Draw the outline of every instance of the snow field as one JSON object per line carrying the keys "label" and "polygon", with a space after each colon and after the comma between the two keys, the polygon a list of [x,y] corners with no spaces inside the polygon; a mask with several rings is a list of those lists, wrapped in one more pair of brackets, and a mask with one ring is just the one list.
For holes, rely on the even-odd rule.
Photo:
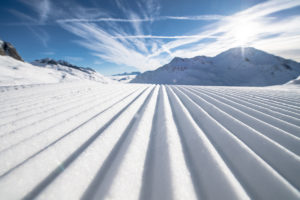
{"label": "snow field", "polygon": [[73,83],[47,84],[24,86],[0,87],[0,196],[6,199],[144,199],[300,199],[300,92],[297,88],[277,87],[256,88],[252,87],[217,87],[117,84],[82,83]]}

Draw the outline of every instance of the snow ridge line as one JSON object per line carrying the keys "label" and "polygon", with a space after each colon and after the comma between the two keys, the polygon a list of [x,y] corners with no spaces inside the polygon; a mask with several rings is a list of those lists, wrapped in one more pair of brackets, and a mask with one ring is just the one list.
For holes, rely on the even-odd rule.
{"label": "snow ridge line", "polygon": [[[213,142],[213,146],[217,147],[219,153],[226,162],[239,181],[248,192],[251,198],[257,199],[264,198],[278,198],[278,196],[282,196],[281,198],[289,196],[290,199],[296,199],[300,197],[299,191],[284,178],[258,155],[258,154],[239,138],[206,112],[203,109],[204,104],[197,105],[195,102],[191,104],[185,101],[184,105],[188,106],[191,113],[194,119],[207,134]],[[264,187],[266,189],[271,186],[273,189],[278,187],[279,193],[267,193],[261,192]],[[177,90],[180,94],[182,102],[184,96],[187,100],[189,99],[187,95]],[[240,156],[233,158],[235,151],[245,156]],[[202,116],[201,112],[197,111],[196,106],[200,110],[204,111],[204,116]],[[222,129],[218,129],[217,126],[208,125],[212,123],[219,126]],[[216,133],[224,131],[223,137]],[[272,182],[275,176],[277,180],[273,185]],[[240,165],[248,164],[242,169]],[[225,147],[230,144],[231,148],[227,148]],[[249,178],[247,175],[248,173],[252,174]],[[262,188],[261,182],[265,182]],[[259,173],[260,178],[256,177]],[[177,88],[176,86],[172,86],[172,88]],[[232,138],[235,142],[231,142]],[[254,163],[262,163],[258,165]],[[257,171],[253,174],[253,170]],[[248,159],[254,159],[251,161]],[[247,165],[253,165],[250,167]],[[291,166],[297,166],[296,164]],[[261,177],[265,177],[262,180]],[[282,189],[285,188],[285,191]],[[260,191],[258,194],[257,191]],[[258,183],[258,179],[260,179]]]}
{"label": "snow ridge line", "polygon": [[[260,95],[260,97],[268,96],[271,98],[276,99],[280,99],[288,101],[290,101],[293,103],[298,103],[299,95],[291,95],[290,92],[279,88],[275,89],[271,87],[265,87],[259,89],[257,88],[247,91],[247,89],[234,88],[230,89],[226,88],[210,88],[211,90],[218,91],[222,91],[222,93],[226,93],[229,92],[233,94],[240,94],[244,93],[245,95],[254,96]],[[288,98],[284,98],[285,95],[288,95]]]}
{"label": "snow ridge line", "polygon": [[[177,125],[185,154],[185,158],[191,173],[194,184],[194,188],[199,199],[216,199],[220,198],[229,199],[250,199],[246,191],[245,191],[222,158],[221,154],[217,151],[215,146],[199,126],[197,126],[193,118],[189,113],[183,102],[173,90],[174,87],[170,86],[168,88],[168,94],[172,108],[175,121]],[[189,136],[185,135],[189,133],[184,131],[188,127],[194,127],[189,132],[193,133]],[[215,185],[218,189],[226,191],[216,192],[209,184]],[[197,146],[193,145],[189,146],[192,142],[198,141],[201,145]],[[180,116],[184,112],[186,116],[183,121]],[[209,181],[209,177],[214,177],[213,181]],[[212,154],[208,158],[207,154]],[[214,176],[218,177],[216,180]],[[205,183],[206,181],[212,183]],[[202,149],[204,145],[205,149]]]}
{"label": "snow ridge line", "polygon": [[255,93],[251,92],[251,93],[239,91],[240,90],[234,90],[232,91],[240,95],[242,95],[241,94],[247,97],[254,99],[256,101],[268,102],[268,103],[279,107],[279,106],[283,108],[283,109],[286,108],[290,109],[292,111],[299,111],[299,106],[290,104],[287,102],[283,102],[277,99],[272,99],[272,98],[267,96],[267,93],[273,91],[271,90],[266,90],[263,92],[267,92],[263,95],[258,94],[260,93]]}
{"label": "snow ridge line", "polygon": [[297,126],[293,124],[289,123],[277,118],[256,110],[232,101],[228,99],[222,98],[221,98],[217,95],[212,94],[207,92],[202,91],[204,92],[194,91],[199,95],[201,95],[206,97],[210,99],[211,100],[218,102],[218,103],[239,111],[248,115],[264,123],[277,128],[285,132],[286,134],[296,137],[295,139],[299,139],[300,127]]}
{"label": "snow ridge line", "polygon": [[[99,106],[106,102],[110,101],[110,99],[108,97],[107,100],[101,101],[96,105],[92,105],[90,106],[86,109],[62,121],[59,121],[53,125],[44,129],[43,130],[36,133],[35,133],[29,137],[26,138],[22,140],[17,143],[15,143],[7,148],[4,148],[4,150],[1,146],[0,151],[0,155],[4,152],[10,149],[11,148],[16,146],[30,139],[32,139],[37,136],[44,133],[44,132],[49,131],[49,130],[54,128],[65,123],[65,121],[69,121],[75,118],[77,118],[81,115],[93,109],[95,109],[95,107]],[[121,96],[118,92],[117,94],[109,95],[109,97]],[[132,94],[137,91],[139,90],[137,89],[136,89],[128,95],[125,95],[126,97]],[[121,100],[115,102],[118,102],[122,100],[123,98],[121,98]],[[123,94],[122,92],[121,94]],[[114,105],[113,103],[112,105]]]}
{"label": "snow ridge line", "polygon": [[[63,95],[58,95],[56,92],[55,96],[51,95],[51,94],[47,97],[41,95],[41,100],[39,99],[34,99],[34,101],[28,103],[31,103],[29,104],[25,103],[21,104],[17,104],[17,107],[15,108],[8,109],[2,111],[6,114],[3,116],[8,117],[8,116],[9,111],[11,114],[9,115],[18,115],[23,112],[25,112],[34,108],[36,109],[41,107],[42,108],[49,105],[58,103],[62,103],[62,101],[66,101],[65,102],[71,99],[79,99],[88,95],[89,96],[91,96],[97,94],[101,94],[100,91],[88,91],[88,90],[83,93],[75,94],[71,93],[66,94],[67,92],[68,91],[64,91]],[[108,90],[104,90],[101,92],[110,93],[111,93],[112,89],[106,89]],[[37,105],[42,105],[39,107],[37,107]],[[121,90],[120,87],[119,89],[115,89],[117,90]]]}
{"label": "snow ridge line", "polygon": [[[147,88],[146,88],[137,96],[125,107],[121,110],[109,121],[103,126],[93,135],[86,141],[74,152],[65,160],[63,161],[62,166],[64,166],[64,169],[66,169],[83,151],[88,148],[90,144],[91,144],[99,137],[101,133],[115,121],[127,108],[147,90]],[[56,178],[60,175],[63,171],[60,166],[55,169],[43,180],[33,189],[22,199],[26,200],[30,200],[35,198]]]}
{"label": "snow ridge line", "polygon": [[[171,178],[169,170],[170,168],[169,164],[168,145],[166,135],[166,133],[158,132],[158,129],[162,129],[164,127],[159,127],[158,124],[162,117],[162,112],[164,108],[162,96],[162,86],[160,86],[159,91],[156,102],[155,110],[152,123],[152,127],[150,135],[150,139],[146,155],[145,166],[143,174],[143,180],[142,187],[140,193],[139,199],[153,199],[157,198],[166,199],[172,199],[171,186]],[[164,178],[162,179],[156,175],[155,176],[155,171],[159,171]],[[161,150],[163,148],[162,152],[155,151],[157,150],[155,149],[160,147]],[[159,152],[162,156],[158,155]],[[164,163],[160,165],[162,161]],[[161,169],[158,167],[161,166]]]}
{"label": "snow ridge line", "polygon": [[[20,116],[20,112],[12,114],[10,115],[15,115],[15,119],[10,121],[6,121],[5,123],[0,124],[0,128],[7,125],[11,123],[14,123],[14,126],[16,126],[16,123],[23,120],[27,119],[33,116],[43,115],[55,110],[60,110],[60,108],[64,108],[66,110],[65,108],[68,107],[80,107],[85,104],[93,101],[99,97],[101,97],[103,95],[108,95],[112,92],[107,91],[107,93],[101,94],[101,93],[89,95],[83,95],[82,94],[83,98],[79,96],[80,97],[71,98],[62,100],[57,104],[54,103],[56,102],[51,102],[48,104],[44,104],[43,106],[39,107],[35,106],[35,109],[38,109],[38,112],[34,113],[34,112],[28,115],[22,116]],[[10,116],[6,116],[7,119]],[[117,92],[116,90],[114,93]],[[123,90],[118,90],[121,91]]]}
{"label": "snow ridge line", "polygon": [[[7,123],[8,124],[4,125],[3,124],[5,132],[1,135],[0,134],[0,138],[9,135],[14,134],[28,127],[31,127],[47,120],[51,120],[56,118],[61,115],[65,114],[69,112],[76,111],[77,109],[90,104],[93,103],[94,103],[95,100],[93,98],[89,98],[89,101],[86,102],[86,101],[76,103],[75,105],[73,104],[66,106],[67,107],[61,106],[64,109],[62,110],[53,110],[55,109],[49,110],[54,112],[55,113],[50,113],[43,115],[45,113],[41,112],[39,114],[44,118],[38,118],[38,120],[28,118],[24,118],[29,120],[26,124],[26,119],[25,122],[20,121],[20,123],[15,123],[11,124]],[[16,129],[14,129],[15,127],[13,126],[16,126]],[[35,116],[36,119],[36,115],[32,115]],[[9,126],[5,128],[5,126]]]}
{"label": "snow ridge line", "polygon": [[[21,117],[31,114],[29,118],[33,123],[27,127],[5,137],[0,137],[0,196],[6,199],[92,199],[229,199],[300,199],[300,141],[299,136],[300,106],[297,100],[300,99],[300,92],[286,88],[226,87],[128,84],[129,85],[88,85],[73,83],[71,84],[61,84],[56,94],[55,89],[58,85],[43,85],[22,89],[4,92],[0,95],[5,97],[3,101],[6,105],[15,105],[11,112]],[[69,111],[58,114],[67,107],[56,108],[69,101]],[[37,115],[47,108],[51,114]],[[35,95],[27,104],[22,102]],[[8,119],[3,112],[3,118],[0,123]],[[0,113],[8,108],[2,105]],[[50,117],[43,121],[38,121],[47,116]],[[11,98],[10,103],[4,100]]]}
{"label": "snow ridge line", "polygon": [[[268,97],[273,99],[277,99],[285,101],[288,103],[290,102],[299,105],[298,101],[296,100],[300,97],[297,97],[297,95],[290,94],[290,91],[286,92],[286,89],[284,88],[276,87],[278,88],[268,87],[260,87],[262,88],[256,87],[247,87],[243,88],[235,87],[237,88],[233,88],[232,92],[236,92],[238,93],[242,91],[243,92],[246,94],[251,95],[257,96],[258,94],[261,98],[266,97]],[[221,89],[229,91],[228,88],[223,88]],[[222,88],[211,88],[213,89],[217,89],[218,90]],[[293,90],[293,91],[297,93],[297,90]],[[288,97],[284,96],[288,93]],[[268,91],[267,93],[265,92]]]}
{"label": "snow ridge line", "polygon": [[[300,125],[300,120],[295,117],[282,113],[285,110],[281,109],[281,112],[275,110],[269,107],[269,109],[265,108],[268,106],[265,104],[260,104],[257,102],[253,101],[248,98],[249,99],[246,99],[240,96],[236,97],[237,96],[230,95],[227,93],[223,93],[217,92],[213,90],[209,90],[202,88],[200,89],[204,89],[200,91],[206,91],[211,93],[209,94],[214,94],[226,99],[226,98],[231,100],[234,102],[239,103],[245,106],[247,106],[253,109],[258,110],[266,114],[266,113],[272,116],[280,119],[298,126]],[[276,108],[279,109],[281,108]]]}
{"label": "snow ridge line", "polygon": [[[219,115],[222,114],[235,120],[231,122],[239,121],[239,125],[243,125],[243,127],[247,127],[246,131],[253,131],[257,134],[261,136],[265,139],[269,141],[276,146],[280,148],[284,151],[289,153],[293,157],[296,159],[299,159],[299,155],[298,157],[300,146],[299,139],[292,135],[290,135],[286,132],[261,121],[241,111],[227,105],[219,101],[212,99],[206,99],[206,97],[199,94],[197,95],[186,89],[190,95],[188,96],[195,102],[200,105],[207,104],[212,110],[210,110],[211,115],[215,114],[215,116],[219,116],[222,119]],[[269,132],[265,130],[267,125],[268,130],[273,130]],[[228,125],[229,129],[235,126],[229,126]],[[236,130],[237,133],[242,131]],[[225,124],[230,124],[230,121]],[[255,121],[251,123],[251,121]]]}
{"label": "snow ridge line", "polygon": [[137,91],[137,90],[129,94],[123,98],[116,102],[112,105],[103,110],[81,124],[74,128],[70,131],[66,133],[40,150],[35,153],[20,163],[3,174],[0,175],[0,179],[6,176],[10,173],[17,168],[21,166],[42,152],[60,141],[66,137],[73,133],[78,129],[81,127],[82,127],[94,119],[99,116],[103,113],[106,112],[114,106],[125,99],[130,96]]}
{"label": "snow ridge line", "polygon": [[[250,100],[256,104],[259,104],[268,108],[272,110],[276,110],[281,113],[285,113],[286,115],[294,117],[298,119],[300,118],[300,114],[296,111],[295,111],[289,107],[285,107],[280,105],[271,103],[272,102],[264,101],[253,98],[253,95],[251,95],[247,96],[241,93],[240,94],[231,92],[232,91],[218,90],[213,90],[216,91],[218,93],[224,94],[225,93],[229,95],[233,96],[237,98],[241,98],[245,100],[246,101]],[[266,103],[267,102],[269,103]]]}
{"label": "snow ridge line", "polygon": [[[220,115],[222,111],[214,105],[212,103],[211,109],[215,107],[216,111],[220,110],[221,112],[216,112],[210,111],[210,115],[232,133],[236,136],[242,141],[258,156],[283,178],[290,182],[293,187],[300,188],[300,182],[293,174],[300,173],[299,168],[294,168],[293,166],[300,165],[300,157],[294,154],[290,151],[279,144],[272,140],[271,140],[255,130],[251,128],[246,126],[237,119],[231,120],[232,117],[224,112],[224,116]],[[261,136],[267,140],[263,145],[266,148],[259,148],[261,144],[250,138],[249,136],[254,137]],[[287,164],[285,170],[280,166],[282,162]],[[204,100],[202,104],[205,110],[205,107],[203,103],[207,104],[211,104]],[[268,152],[268,148],[271,152],[275,152],[273,156]],[[245,135],[247,132],[251,133],[248,137]],[[219,117],[213,113],[218,113]],[[239,127],[235,127],[238,125],[244,125]],[[229,118],[227,121],[225,121],[226,117]],[[267,143],[269,140],[272,143]],[[273,158],[276,154],[276,159]],[[238,123],[233,123],[236,121]]]}
{"label": "snow ridge line", "polygon": [[[118,141],[115,145],[97,173],[85,192],[81,198],[82,200],[87,199],[100,199],[104,198],[109,189],[113,179],[114,179],[120,165],[122,161],[123,157],[117,158],[121,154],[126,154],[126,153],[131,142],[133,137],[135,127],[141,118],[134,117],[127,126],[125,130],[122,134]],[[135,115],[135,116],[139,116],[143,114],[148,103],[153,95],[155,89],[154,87],[148,95],[147,95],[146,99],[143,103],[139,108]],[[107,178],[108,174],[110,175],[109,179]],[[109,181],[104,181],[107,180]]]}
{"label": "snow ridge line", "polygon": [[[78,88],[73,86],[71,87],[66,87],[62,85],[59,86],[61,87],[50,89],[47,86],[46,89],[47,90],[43,90],[45,87],[40,87],[41,92],[39,90],[32,93],[32,91],[25,91],[23,92],[27,92],[30,94],[23,95],[19,95],[14,98],[9,98],[11,99],[2,98],[4,99],[6,99],[1,102],[1,110],[5,107],[13,107],[18,106],[23,104],[21,103],[31,103],[41,99],[48,98],[53,96],[53,94],[58,95],[68,95],[73,93],[76,91],[82,91],[82,89],[87,88],[93,88],[92,86],[88,85],[82,85],[84,86],[79,85]],[[105,90],[106,89],[101,87],[100,86],[101,90]]]}
{"label": "snow ridge line", "polygon": [[[58,116],[56,116],[55,120],[51,120],[51,123],[46,124],[42,126],[40,125],[44,123],[34,124],[34,126],[38,126],[34,129],[30,127],[26,129],[26,128],[18,132],[14,132],[13,134],[8,135],[2,140],[0,140],[0,154],[1,154],[3,150],[8,148],[10,146],[14,146],[14,145],[19,143],[27,138],[34,138],[34,135],[39,135],[43,133],[48,132],[52,129],[57,127],[59,125],[63,125],[67,120],[69,125],[70,124],[72,123],[69,121],[81,115],[89,112],[96,108],[98,109],[100,107],[106,102],[109,101],[109,98],[104,98],[99,102],[95,102],[97,103],[96,105],[92,104],[91,105],[87,104],[87,107],[82,107],[79,109],[71,110],[74,112],[69,113],[65,113],[68,115],[62,116],[65,118],[61,119],[58,114]],[[63,128],[62,130],[59,130],[59,132],[63,132]],[[113,95],[119,95],[117,94],[119,93],[115,94]],[[53,135],[52,133],[51,136]]]}
{"label": "snow ridge line", "polygon": [[[15,165],[6,171],[4,174],[5,175],[9,172],[18,167],[24,164],[31,158],[45,150],[45,147],[37,145],[33,148],[27,151],[26,150],[27,158],[21,150],[26,149],[26,144],[23,144],[23,148],[18,147],[18,146],[27,141],[29,141],[35,137],[39,136],[39,135],[44,133],[46,131],[40,132],[39,132],[23,140],[22,140],[14,145],[10,146],[9,148],[5,149],[0,152],[0,161],[4,161],[9,157],[14,154],[18,155],[19,154],[23,154],[23,157],[21,162],[19,159],[15,159],[15,162],[11,162],[9,166]],[[74,127],[69,131],[61,136],[59,134],[58,136],[53,138],[53,140],[49,141],[47,145],[46,144],[46,149],[52,146],[56,143],[72,133],[73,133],[78,129],[108,110],[115,105],[123,100],[137,91],[138,90],[135,90],[128,95],[114,103],[108,107],[94,115],[90,118],[74,128]],[[3,170],[3,166],[0,171],[1,172],[0,175],[4,169]],[[76,116],[71,116],[74,117],[78,117]],[[45,130],[48,131],[49,129]],[[49,127],[52,128],[54,127]]]}

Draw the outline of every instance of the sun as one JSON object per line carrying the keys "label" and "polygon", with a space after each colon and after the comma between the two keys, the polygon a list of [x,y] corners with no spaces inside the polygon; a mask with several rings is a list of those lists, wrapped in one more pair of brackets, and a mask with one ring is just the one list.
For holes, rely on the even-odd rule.
{"label": "sun", "polygon": [[251,42],[255,40],[255,39],[259,33],[261,28],[258,23],[252,21],[244,20],[238,20],[235,22],[233,22],[233,26],[231,32],[233,38],[237,44],[237,45],[242,46],[248,46]]}

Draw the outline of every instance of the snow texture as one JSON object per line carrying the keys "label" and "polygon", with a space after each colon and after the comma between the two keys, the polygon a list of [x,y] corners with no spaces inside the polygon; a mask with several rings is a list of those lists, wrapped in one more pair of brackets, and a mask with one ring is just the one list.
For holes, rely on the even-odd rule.
{"label": "snow texture", "polygon": [[247,48],[234,48],[224,52],[214,57],[199,56],[192,58],[174,58],[170,63],[163,66],[154,71],[148,71],[138,76],[130,82],[137,83],[170,84],[198,85],[223,86],[261,86],[280,85],[286,83],[291,80],[297,78],[300,74],[300,63],[272,55],[254,48],[249,47]]}
{"label": "snow texture", "polygon": [[[280,87],[229,87],[175,86],[132,84],[102,84],[90,82],[79,82],[36,85],[6,86],[0,87],[0,197],[5,200],[18,199],[45,199],[49,200],[66,199],[187,199],[300,199],[300,88]],[[34,67],[24,63],[24,67]]]}

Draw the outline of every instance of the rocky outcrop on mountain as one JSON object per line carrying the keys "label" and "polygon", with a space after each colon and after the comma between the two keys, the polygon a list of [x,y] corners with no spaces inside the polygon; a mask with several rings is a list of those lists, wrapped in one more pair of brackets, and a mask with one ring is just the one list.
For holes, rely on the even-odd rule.
{"label": "rocky outcrop on mountain", "polygon": [[9,56],[14,58],[20,61],[23,61],[22,57],[19,54],[15,48],[11,43],[0,40],[0,55],[5,56]]}
{"label": "rocky outcrop on mountain", "polygon": [[59,65],[60,65],[75,69],[79,70],[86,73],[94,73],[95,71],[94,69],[86,67],[79,67],[75,65],[69,63],[63,60],[59,60],[57,61],[53,59],[47,58],[43,58],[45,59],[35,60],[32,64],[40,65],[39,64]]}

